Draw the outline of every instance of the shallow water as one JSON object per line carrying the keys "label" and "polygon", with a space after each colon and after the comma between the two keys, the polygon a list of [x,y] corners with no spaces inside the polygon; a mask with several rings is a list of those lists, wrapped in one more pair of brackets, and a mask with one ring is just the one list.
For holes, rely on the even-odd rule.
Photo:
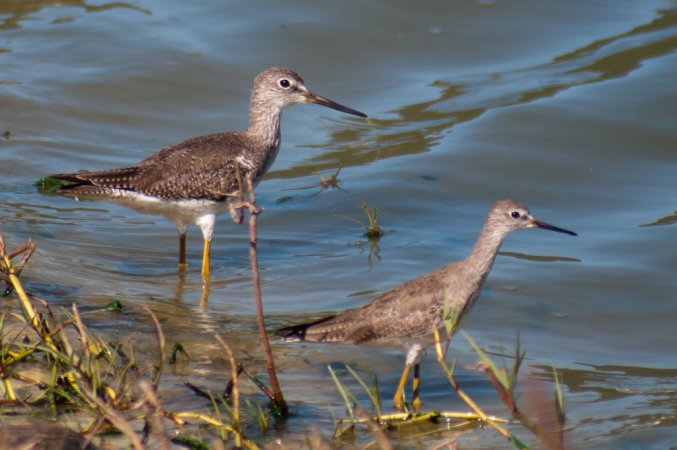
{"label": "shallow water", "polygon": [[[571,448],[665,448],[675,444],[675,317],[677,133],[677,12],[674,1],[505,2],[450,1],[438,5],[398,2],[213,2],[197,6],[185,2],[144,0],[131,3],[7,1],[0,4],[0,132],[11,131],[10,138],[0,142],[0,230],[13,247],[32,237],[39,247],[23,277],[28,289],[59,305],[101,306],[114,297],[123,301],[129,312],[96,326],[146,343],[154,333],[141,312],[146,305],[159,315],[166,334],[190,350],[192,363],[177,370],[175,408],[195,402],[179,385],[185,375],[219,386],[224,364],[212,334],[224,335],[245,363],[261,367],[250,276],[246,226],[234,226],[227,215],[218,219],[212,247],[212,284],[207,308],[200,308],[201,233],[193,227],[189,233],[187,273],[177,272],[177,235],[172,223],[118,206],[40,194],[32,183],[49,173],[112,168],[133,164],[163,146],[194,135],[246,128],[249,89],[254,76],[263,68],[280,64],[298,69],[312,90],[370,115],[368,122],[313,105],[294,106],[284,113],[280,154],[256,194],[265,211],[259,218],[259,253],[265,305],[271,328],[320,317],[324,313],[357,306],[397,284],[467,255],[492,201],[509,196],[527,203],[536,217],[580,233],[577,238],[532,229],[510,235],[464,328],[482,347],[511,352],[517,330],[528,356],[521,373],[525,380],[549,380],[552,365],[562,374]],[[279,434],[286,440],[315,426],[327,437],[333,428],[330,407],[339,415],[343,407],[325,366],[347,363],[364,375],[376,371],[386,399],[393,393],[402,358],[398,350],[273,342],[285,394],[297,413]],[[426,409],[465,409],[451,392],[431,353],[424,361],[423,399]],[[466,390],[491,413],[506,414],[481,372],[462,369],[458,375]],[[361,201],[374,205],[386,234],[375,247],[363,237]],[[461,435],[463,447],[504,445],[490,429]],[[451,349],[463,367],[472,366],[477,359],[460,334]],[[340,168],[340,189],[320,189],[316,170],[328,175]],[[396,440],[403,447],[429,448],[449,436]]]}

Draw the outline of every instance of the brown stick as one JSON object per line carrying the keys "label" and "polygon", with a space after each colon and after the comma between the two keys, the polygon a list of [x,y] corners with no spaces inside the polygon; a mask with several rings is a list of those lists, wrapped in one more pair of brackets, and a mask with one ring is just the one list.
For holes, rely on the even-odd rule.
{"label": "brown stick", "polygon": [[257,319],[262,346],[265,354],[267,369],[273,393],[273,404],[280,410],[280,414],[284,416],[288,415],[288,408],[283,396],[276,373],[272,351],[265,327],[261,288],[257,254],[257,216],[261,211],[256,207],[256,203],[253,185],[251,177],[247,177],[247,188],[249,192],[249,199],[248,206],[250,214],[249,226],[250,236],[250,255],[252,276],[257,314]]}
{"label": "brown stick", "polygon": [[140,405],[143,409],[146,425],[144,428],[145,434],[143,443],[147,445],[147,438],[152,436],[155,441],[153,447],[162,450],[170,450],[170,445],[164,423],[164,419],[167,414],[162,407],[156,393],[156,388],[147,381],[143,380],[138,383],[137,388],[140,393],[139,397],[141,397]]}

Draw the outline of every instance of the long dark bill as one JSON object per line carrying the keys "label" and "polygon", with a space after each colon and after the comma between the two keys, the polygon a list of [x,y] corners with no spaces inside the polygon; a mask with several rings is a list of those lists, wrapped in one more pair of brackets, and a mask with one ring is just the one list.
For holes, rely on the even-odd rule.
{"label": "long dark bill", "polygon": [[326,98],[320,96],[309,91],[305,96],[307,101],[313,103],[319,104],[333,109],[357,116],[365,118],[368,116],[363,113],[332,101]]}
{"label": "long dark bill", "polygon": [[577,233],[572,231],[557,227],[553,225],[543,222],[536,220],[532,221],[536,227],[550,230],[562,233],[568,234],[573,236],[577,236]]}

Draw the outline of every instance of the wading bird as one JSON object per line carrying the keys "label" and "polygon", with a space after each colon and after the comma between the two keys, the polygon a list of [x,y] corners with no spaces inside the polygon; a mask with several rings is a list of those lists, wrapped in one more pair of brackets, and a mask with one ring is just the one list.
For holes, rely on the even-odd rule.
{"label": "wading bird", "polygon": [[202,231],[204,244],[201,274],[204,282],[208,283],[210,276],[210,247],[216,215],[226,211],[246,188],[245,180],[250,179],[253,187],[257,184],[275,160],[280,146],[280,121],[282,110],[288,106],[300,103],[314,103],[360,117],[367,117],[362,113],[334,102],[309,91],[300,75],[291,69],[274,67],[263,71],[255,79],[251,96],[248,130],[220,133],[196,137],[165,147],[139,163],[129,167],[85,173],[54,174],[49,177],[71,183],[60,187],[59,192],[75,197],[119,203],[145,213],[163,215],[175,223],[179,234],[179,267],[185,268],[185,239],[188,226],[195,223]]}
{"label": "wading bird", "polygon": [[334,342],[356,344],[381,343],[400,346],[407,350],[405,367],[394,398],[395,408],[404,410],[404,390],[410,371],[414,366],[413,393],[413,406],[416,411],[419,405],[418,392],[420,368],[419,360],[423,350],[433,344],[435,331],[444,327],[445,310],[455,311],[457,325],[464,318],[476,300],[504,239],[510,232],[525,228],[540,228],[577,236],[576,233],[540,221],[531,216],[526,206],[514,200],[499,200],[491,207],[486,220],[472,251],[466,259],[445,266],[433,272],[402,284],[360,307],[335,314],[315,322],[287,327],[278,330],[277,334],[284,339],[317,342]]}

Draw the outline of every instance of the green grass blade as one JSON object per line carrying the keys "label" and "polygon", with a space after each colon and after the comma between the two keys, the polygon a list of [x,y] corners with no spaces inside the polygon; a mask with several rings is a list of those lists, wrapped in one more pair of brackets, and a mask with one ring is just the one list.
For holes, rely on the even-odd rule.
{"label": "green grass blade", "polygon": [[328,365],[328,369],[336,385],[338,390],[344,401],[350,419],[354,420],[355,418],[353,409],[347,390],[338,379],[334,371],[330,365]]}
{"label": "green grass blade", "polygon": [[510,388],[510,384],[504,371],[500,370],[493,361],[476,343],[465,331],[461,330],[461,332],[466,339],[470,344],[483,362],[489,367],[496,378],[507,391]]}
{"label": "green grass blade", "polygon": [[377,417],[381,418],[380,399],[377,392],[373,392],[359,376],[349,365],[345,365],[346,368],[356,380],[357,380],[369,397],[375,409]]}

